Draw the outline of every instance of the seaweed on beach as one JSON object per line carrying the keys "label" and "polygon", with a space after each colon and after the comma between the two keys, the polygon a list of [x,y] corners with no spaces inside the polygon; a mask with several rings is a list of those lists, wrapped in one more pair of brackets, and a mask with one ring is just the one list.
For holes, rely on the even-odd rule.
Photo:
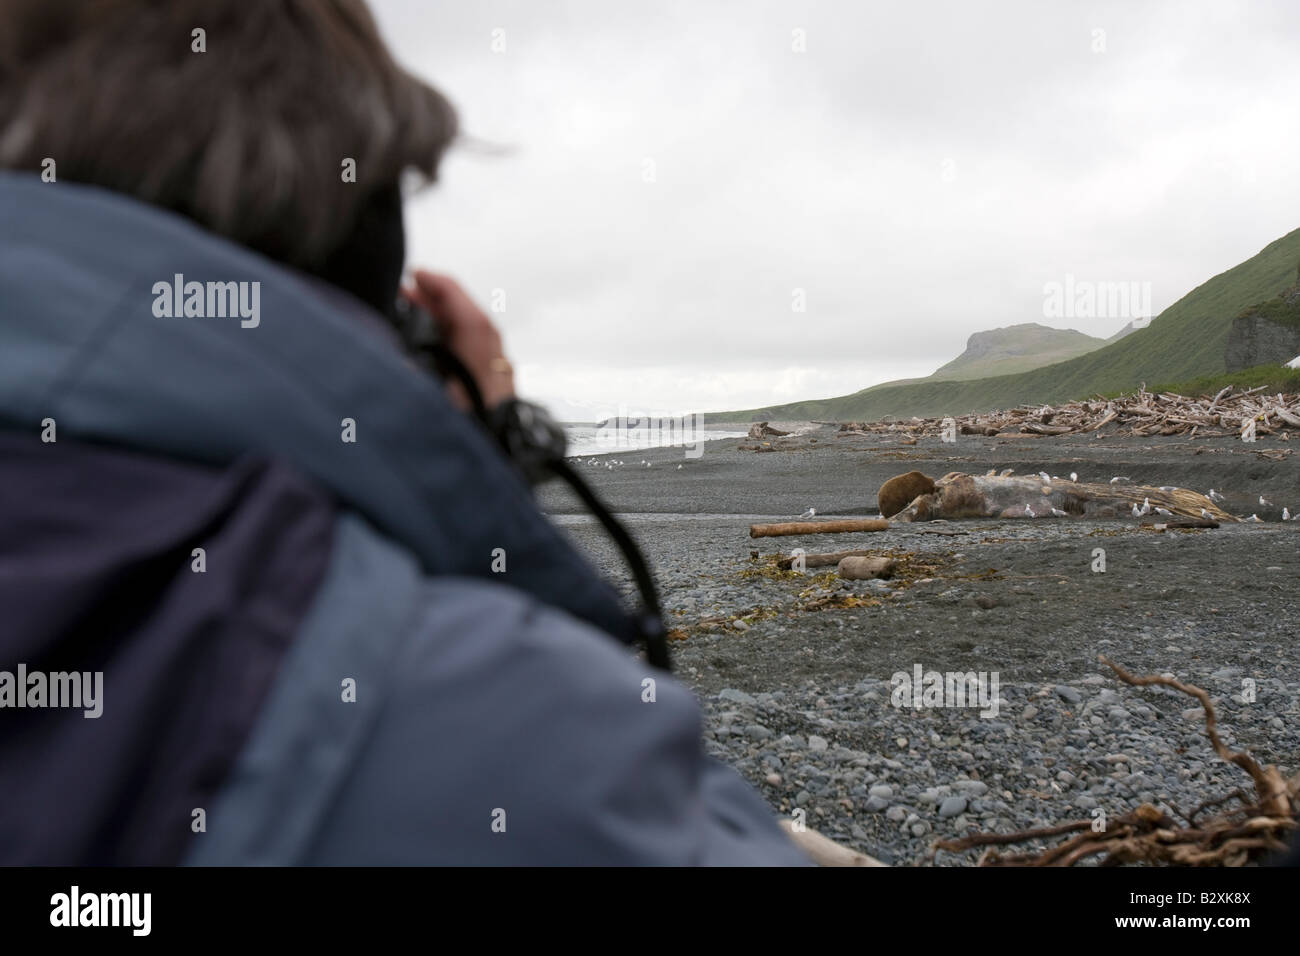
{"label": "seaweed on beach", "polygon": [[861,595],[843,587],[836,571],[832,571],[814,576],[809,586],[800,591],[793,609],[805,612],[825,610],[870,607],[879,607],[882,603],[877,597]]}
{"label": "seaweed on beach", "polygon": [[804,573],[790,569],[782,569],[778,566],[783,554],[768,555],[765,561],[751,563],[751,566],[742,569],[735,575],[739,580],[750,581],[762,579],[780,581],[794,581],[807,577]]}
{"label": "seaweed on beach", "polygon": [[[950,553],[919,553],[899,548],[864,549],[862,554],[893,559],[896,564],[889,580],[893,589],[907,588],[923,579],[934,579],[955,561]],[[771,553],[759,559],[751,559],[751,565],[738,572],[736,577],[744,582],[761,579],[779,581],[793,581],[806,580],[814,584],[838,587],[842,583],[833,567],[826,571],[811,576],[808,572],[780,568],[781,562],[788,561],[789,556],[781,553]]]}
{"label": "seaweed on beach", "polygon": [[[846,585],[834,568],[815,574],[780,568],[779,563],[787,557],[779,552],[763,555],[753,552],[748,566],[734,573],[734,578],[740,581],[804,582],[804,586],[794,596],[789,604],[762,605],[736,613],[704,617],[691,624],[682,624],[670,634],[675,640],[687,640],[693,630],[735,626],[738,621],[748,625],[783,615],[790,616],[805,612],[881,607],[884,603],[879,596],[861,593]],[[955,560],[949,554],[919,554],[900,548],[872,550],[871,554],[894,559],[897,565],[890,579],[890,591],[895,593],[936,578]],[[997,572],[991,571],[962,577],[980,577]]]}

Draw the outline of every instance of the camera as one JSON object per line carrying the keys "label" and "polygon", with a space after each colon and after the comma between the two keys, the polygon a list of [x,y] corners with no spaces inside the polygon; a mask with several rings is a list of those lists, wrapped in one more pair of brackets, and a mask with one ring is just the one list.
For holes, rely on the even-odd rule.
{"label": "camera", "polygon": [[437,322],[424,308],[404,297],[398,297],[394,309],[395,325],[408,353],[420,367],[443,380],[454,379],[460,382],[469,396],[476,417],[530,483],[536,485],[553,476],[556,462],[562,463],[567,450],[567,436],[562,426],[540,405],[515,398],[508,399],[491,408],[485,406],[479,389],[470,372],[442,341]]}

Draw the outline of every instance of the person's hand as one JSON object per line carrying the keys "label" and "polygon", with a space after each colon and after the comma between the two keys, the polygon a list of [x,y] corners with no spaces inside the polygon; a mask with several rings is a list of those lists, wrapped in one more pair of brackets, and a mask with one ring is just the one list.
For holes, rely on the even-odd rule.
{"label": "person's hand", "polygon": [[[453,278],[417,269],[414,273],[415,286],[402,288],[402,293],[413,302],[427,311],[436,322],[444,344],[467,368],[478,387],[485,405],[489,409],[514,396],[513,368],[504,355],[501,335],[486,313],[476,305]],[[463,387],[457,380],[448,381],[448,391],[454,403],[463,410],[469,411],[472,405]]]}

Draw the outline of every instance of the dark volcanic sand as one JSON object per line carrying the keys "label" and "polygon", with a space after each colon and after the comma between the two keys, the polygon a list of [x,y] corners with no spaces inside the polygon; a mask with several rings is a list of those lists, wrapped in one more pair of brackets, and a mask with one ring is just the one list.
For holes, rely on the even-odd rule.
{"label": "dark volcanic sand", "polygon": [[[923,439],[914,447],[883,436],[845,436],[830,426],[772,443],[775,452],[738,451],[739,440],[711,441],[701,459],[687,459],[679,448],[606,455],[624,466],[584,465],[583,472],[627,522],[656,569],[668,619],[687,636],[674,644],[677,671],[703,698],[709,746],[761,787],[776,809],[812,805],[811,824],[855,847],[900,862],[925,862],[934,836],[957,836],[973,826],[1001,829],[1080,818],[1094,797],[1118,811],[1182,786],[1188,805],[1249,781],[1198,751],[1200,721],[1182,713],[1194,700],[1120,685],[1096,660],[1101,652],[1137,673],[1168,672],[1205,686],[1225,710],[1219,720],[1261,759],[1294,773],[1300,766],[1296,694],[1300,692],[1300,521],[1280,523],[1282,506],[1300,512],[1300,453],[1269,461],[1259,452],[1289,449],[1289,442],[1102,437]],[[1136,483],[1219,490],[1228,512],[1266,520],[1211,530],[1155,532],[1132,521],[1045,519],[958,521],[895,526],[881,533],[750,539],[750,522],[793,519],[811,505],[819,517],[874,514],[879,484],[912,468],[936,477],[955,470],[983,473],[991,468],[1101,480],[1124,474]],[[999,672],[1005,704],[1000,723],[979,722],[974,712],[891,708],[887,680],[917,664],[927,670]],[[868,548],[903,556],[905,573],[895,582],[838,582],[831,568],[781,576],[758,573],[768,556],[800,547],[810,552]],[[625,591],[631,584],[616,550],[562,487],[542,491],[542,505]],[[965,814],[940,817],[932,799],[978,788],[986,780],[994,790]],[[859,597],[867,606],[804,611],[796,606],[824,593]],[[1165,743],[1190,747],[1194,773],[1179,780]],[[1124,783],[1102,752],[1126,748],[1134,759]],[[1259,702],[1235,705],[1244,677],[1263,683]],[[1082,690],[1082,703],[1052,692],[1060,684]],[[829,750],[808,751],[809,733],[830,740]],[[1106,573],[1092,571],[1097,547],[1105,550]],[[885,780],[894,796],[867,796]]]}

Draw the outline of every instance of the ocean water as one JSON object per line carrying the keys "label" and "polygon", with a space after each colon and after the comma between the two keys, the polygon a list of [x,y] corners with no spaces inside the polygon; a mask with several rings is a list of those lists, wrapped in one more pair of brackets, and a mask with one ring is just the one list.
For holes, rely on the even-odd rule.
{"label": "ocean water", "polygon": [[[618,429],[608,428],[598,429],[593,425],[564,425],[569,440],[568,457],[577,457],[661,447],[682,446],[682,432],[658,429]],[[696,441],[746,437],[747,432],[706,427],[700,430],[687,432],[686,437],[693,447]]]}

